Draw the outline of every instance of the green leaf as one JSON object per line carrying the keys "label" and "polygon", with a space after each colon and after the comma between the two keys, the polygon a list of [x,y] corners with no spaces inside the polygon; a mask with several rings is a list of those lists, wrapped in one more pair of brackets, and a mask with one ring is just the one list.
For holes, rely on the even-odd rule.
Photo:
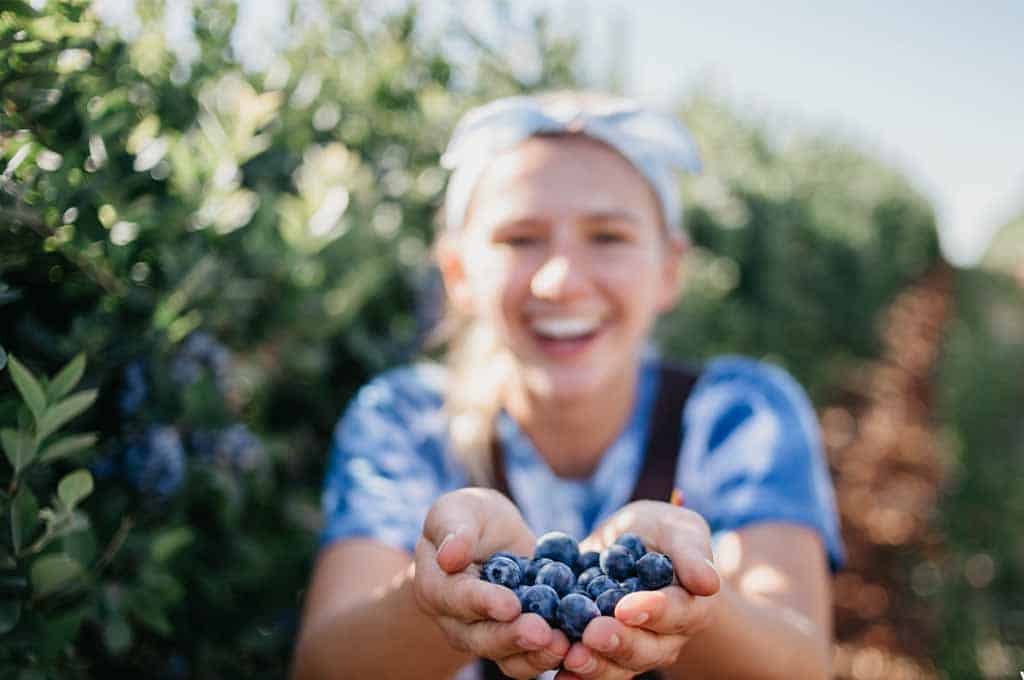
{"label": "green leaf", "polygon": [[48,463],[94,446],[98,438],[95,433],[86,433],[63,437],[55,441],[44,448],[38,459],[40,463]]}
{"label": "green leaf", "polygon": [[130,606],[131,612],[137,620],[152,631],[164,636],[170,636],[173,629],[160,603],[153,597],[149,596],[143,592],[139,592],[132,599]]}
{"label": "green leaf", "polygon": [[29,4],[20,0],[0,0],[0,12],[10,12],[16,15],[28,17],[31,16],[37,16],[38,14]]}
{"label": "green leaf", "polygon": [[23,469],[35,459],[37,448],[31,436],[26,433],[8,428],[0,430],[0,443],[3,447],[8,460],[17,475]]}
{"label": "green leaf", "polygon": [[47,396],[49,401],[52,402],[67,395],[78,383],[83,375],[86,364],[85,355],[81,352],[65,366],[61,370],[50,382],[47,388]]}
{"label": "green leaf", "polygon": [[37,424],[36,441],[40,442],[47,436],[64,424],[87,409],[95,400],[97,396],[97,390],[93,389],[77,393],[47,408],[41,419]]}
{"label": "green leaf", "polygon": [[67,647],[76,639],[82,623],[89,613],[89,604],[64,613],[46,618],[43,630],[45,631],[38,642],[38,654],[45,663],[56,664],[59,659],[65,656]]}
{"label": "green leaf", "polygon": [[9,371],[16,387],[38,423],[46,408],[47,401],[45,393],[41,385],[28,369],[21,364],[14,356],[9,356]]}
{"label": "green leaf", "polygon": [[104,643],[110,653],[115,656],[122,654],[131,647],[133,639],[132,629],[126,620],[121,616],[113,616],[106,621],[103,628],[103,637]]}
{"label": "green leaf", "polygon": [[32,565],[30,571],[30,577],[36,596],[41,597],[51,594],[83,573],[84,569],[80,564],[64,554],[50,554],[39,558]]}
{"label": "green leaf", "polygon": [[190,544],[194,539],[194,532],[188,527],[178,527],[162,530],[156,537],[151,546],[151,552],[154,560],[158,562],[164,562],[180,550]]}
{"label": "green leaf", "polygon": [[58,496],[68,509],[72,509],[82,500],[91,494],[94,488],[94,483],[92,475],[88,470],[80,469],[66,475],[58,484]]}
{"label": "green leaf", "polygon": [[11,532],[12,544],[16,552],[30,542],[38,524],[38,504],[34,496],[28,488],[22,485],[11,504]]}
{"label": "green leaf", "polygon": [[15,569],[17,565],[9,548],[0,542],[0,570],[11,569]]}
{"label": "green leaf", "polygon": [[0,635],[10,632],[17,624],[20,617],[21,609],[21,603],[16,600],[0,600]]}
{"label": "green leaf", "polygon": [[85,529],[72,532],[60,539],[60,546],[64,553],[81,564],[90,564],[95,559],[97,550],[97,542],[92,529]]}

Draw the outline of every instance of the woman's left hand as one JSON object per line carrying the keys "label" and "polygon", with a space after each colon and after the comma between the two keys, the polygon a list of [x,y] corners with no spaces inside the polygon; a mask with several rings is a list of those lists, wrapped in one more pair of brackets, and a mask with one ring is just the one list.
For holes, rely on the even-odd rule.
{"label": "woman's left hand", "polygon": [[581,544],[581,550],[602,550],[623,533],[630,532],[641,537],[648,551],[660,552],[671,557],[678,582],[656,591],[640,591],[627,595],[617,605],[614,617],[599,616],[586,627],[582,641],[573,644],[556,679],[611,680],[630,678],[647,671],[674,663],[687,640],[710,624],[715,595],[720,587],[720,577],[711,562],[710,532],[706,522],[698,513],[666,503],[651,501],[637,501],[625,506],[609,519]]}

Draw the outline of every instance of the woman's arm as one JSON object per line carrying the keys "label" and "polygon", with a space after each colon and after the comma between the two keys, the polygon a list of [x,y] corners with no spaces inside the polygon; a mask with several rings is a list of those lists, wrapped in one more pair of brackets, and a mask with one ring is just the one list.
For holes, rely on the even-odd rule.
{"label": "woman's arm", "polygon": [[821,679],[830,677],[831,631],[832,612],[828,570],[820,538],[815,531],[793,524],[772,522],[756,524],[727,534],[719,543],[715,561],[723,580],[721,591],[713,597],[711,624],[688,641],[675,664],[666,670],[671,677],[690,680],[701,678],[754,678]]}
{"label": "woman's arm", "polygon": [[435,621],[428,618],[417,605],[413,589],[413,560],[409,554],[370,539],[343,540],[324,550],[318,560],[306,598],[302,625],[294,657],[292,680],[322,680],[363,677],[412,678],[450,678],[472,658],[451,648]]}
{"label": "woman's arm", "polygon": [[555,632],[534,612],[523,615],[515,593],[480,579],[478,569],[470,566],[503,549],[521,554],[531,549],[535,541],[512,502],[494,490],[466,488],[445,494],[434,503],[427,515],[413,560],[405,553],[369,539],[345,539],[321,554],[307,598],[303,624],[296,650],[292,680],[375,677],[400,678],[449,678],[475,657],[494,659],[506,674],[519,678],[532,678],[560,664],[570,644],[563,634]]}

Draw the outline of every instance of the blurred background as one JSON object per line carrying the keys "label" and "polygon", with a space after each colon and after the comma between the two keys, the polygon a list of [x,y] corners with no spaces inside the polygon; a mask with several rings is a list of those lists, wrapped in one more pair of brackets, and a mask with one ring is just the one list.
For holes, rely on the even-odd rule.
{"label": "blurred background", "polygon": [[694,247],[686,268],[689,294],[657,330],[666,354],[695,359],[736,351],[782,364],[806,386],[818,408],[840,507],[850,566],[834,579],[837,678],[1009,678],[1024,670],[1024,168],[1020,75],[1024,9],[1011,1],[967,9],[911,3],[892,8],[714,3],[509,2],[199,1],[0,1],[0,442],[0,667],[3,677],[279,678],[285,675],[317,539],[320,488],[329,433],[349,397],[372,373],[417,358],[438,311],[438,284],[429,261],[433,221],[446,180],[437,160],[461,111],[497,96],[563,86],[621,91],[678,114],[696,136],[706,171],[681,180]]}

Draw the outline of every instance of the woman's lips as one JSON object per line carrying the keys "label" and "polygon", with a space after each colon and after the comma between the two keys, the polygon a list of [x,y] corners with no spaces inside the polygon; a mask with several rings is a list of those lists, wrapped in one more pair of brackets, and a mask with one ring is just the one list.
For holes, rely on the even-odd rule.
{"label": "woman's lips", "polygon": [[589,349],[605,330],[605,323],[587,334],[569,338],[556,338],[543,335],[531,329],[531,334],[536,344],[545,355],[553,358],[564,359],[579,356]]}

